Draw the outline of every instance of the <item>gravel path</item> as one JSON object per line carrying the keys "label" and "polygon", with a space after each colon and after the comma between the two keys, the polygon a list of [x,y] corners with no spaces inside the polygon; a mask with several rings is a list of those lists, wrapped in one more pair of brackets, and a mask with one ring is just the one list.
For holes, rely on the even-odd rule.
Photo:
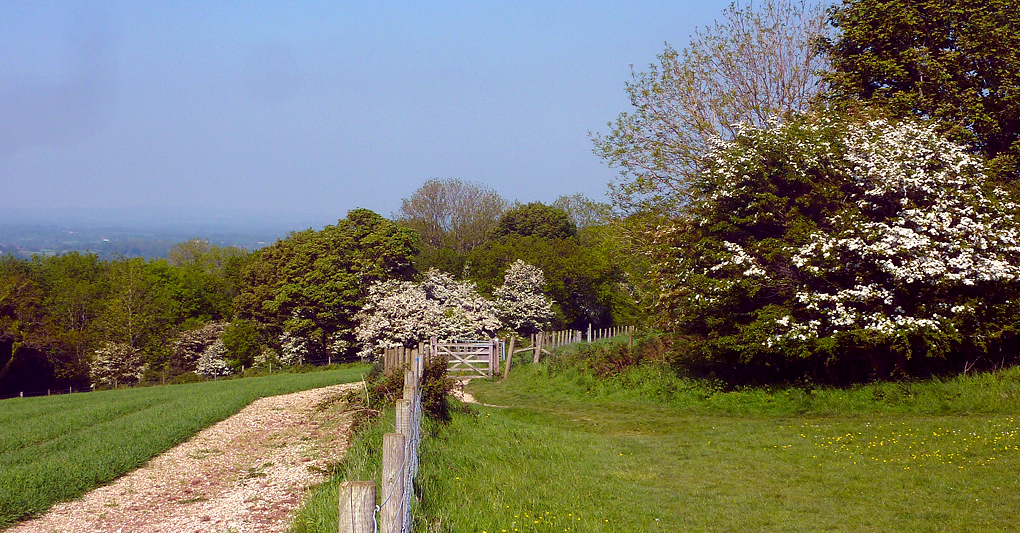
{"label": "gravel path", "polygon": [[213,532],[264,533],[285,531],[309,488],[324,481],[329,467],[341,458],[347,447],[350,423],[337,400],[348,388],[361,387],[360,383],[333,386],[290,394],[259,399],[235,415],[202,431],[190,440],[149,461],[145,466],[87,494],[81,500],[58,504],[43,516],[14,526],[6,533],[100,533]]}

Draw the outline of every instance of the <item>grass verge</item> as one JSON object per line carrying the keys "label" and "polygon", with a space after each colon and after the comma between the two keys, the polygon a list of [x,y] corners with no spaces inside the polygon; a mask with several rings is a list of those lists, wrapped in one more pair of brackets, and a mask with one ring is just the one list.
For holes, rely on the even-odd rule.
{"label": "grass verge", "polygon": [[186,440],[199,431],[234,414],[257,398],[293,392],[358,380],[367,369],[367,365],[351,365],[340,369],[318,372],[277,374],[264,377],[127,389],[80,394],[0,400],[0,529],[45,510],[57,502],[75,499],[141,465],[149,459]]}
{"label": "grass verge", "polygon": [[390,408],[384,410],[380,416],[369,419],[353,436],[345,457],[329,480],[316,488],[300,509],[289,531],[291,533],[334,533],[338,531],[339,509],[339,487],[345,481],[374,481],[377,487],[381,487],[382,449],[384,435],[393,431],[395,420],[394,410]]}
{"label": "grass verge", "polygon": [[1020,371],[1014,369],[947,380],[878,384],[845,389],[753,389],[726,391],[709,383],[680,379],[647,364],[599,381],[576,369],[550,373],[544,365],[518,367],[506,382],[473,382],[469,390],[482,402],[509,408],[477,407],[477,415],[455,413],[451,423],[423,442],[420,479],[421,498],[416,529],[423,532],[480,531],[491,533],[535,531],[1014,531],[1016,509],[1020,503],[1020,422],[1015,418]]}

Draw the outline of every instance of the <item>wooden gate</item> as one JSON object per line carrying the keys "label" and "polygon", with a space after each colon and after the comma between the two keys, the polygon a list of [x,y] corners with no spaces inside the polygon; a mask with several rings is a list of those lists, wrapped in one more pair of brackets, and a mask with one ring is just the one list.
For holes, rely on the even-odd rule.
{"label": "wooden gate", "polygon": [[492,377],[494,372],[498,371],[499,359],[497,344],[498,340],[494,339],[490,341],[464,341],[448,343],[440,343],[433,340],[433,354],[440,357],[446,357],[448,361],[448,374],[452,377],[463,379],[484,378]]}

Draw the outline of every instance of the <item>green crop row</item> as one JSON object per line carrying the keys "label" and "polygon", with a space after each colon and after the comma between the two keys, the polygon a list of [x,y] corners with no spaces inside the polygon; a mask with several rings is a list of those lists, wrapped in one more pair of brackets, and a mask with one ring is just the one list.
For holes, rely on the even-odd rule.
{"label": "green crop row", "polygon": [[350,365],[343,368],[318,372],[277,374],[263,377],[30,398],[18,398],[0,401],[0,528],[44,511],[56,503],[73,499],[138,467],[154,456],[186,440],[199,431],[230,416],[258,398],[359,380],[368,367],[361,365]]}

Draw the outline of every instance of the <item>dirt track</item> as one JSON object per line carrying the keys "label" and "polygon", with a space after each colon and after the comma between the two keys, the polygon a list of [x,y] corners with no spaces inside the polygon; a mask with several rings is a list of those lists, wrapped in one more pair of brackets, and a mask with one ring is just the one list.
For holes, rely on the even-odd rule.
{"label": "dirt track", "polygon": [[323,481],[329,466],[340,459],[348,444],[350,421],[332,400],[358,384],[346,384],[260,399],[232,417],[204,430],[190,440],[153,459],[143,467],[120,478],[110,485],[94,490],[80,500],[59,504],[43,516],[11,527],[7,533],[105,533],[210,532],[265,533],[285,531],[309,488]]}

